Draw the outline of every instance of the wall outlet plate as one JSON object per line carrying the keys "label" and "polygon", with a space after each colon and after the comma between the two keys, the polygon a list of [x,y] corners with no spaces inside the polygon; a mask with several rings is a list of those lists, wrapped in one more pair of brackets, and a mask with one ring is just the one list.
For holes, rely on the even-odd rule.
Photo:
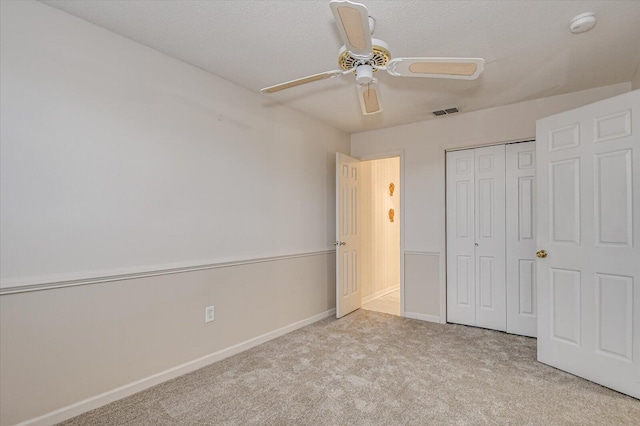
{"label": "wall outlet plate", "polygon": [[215,316],[214,315],[214,307],[213,305],[211,306],[207,306],[205,309],[205,321],[206,323],[214,321]]}

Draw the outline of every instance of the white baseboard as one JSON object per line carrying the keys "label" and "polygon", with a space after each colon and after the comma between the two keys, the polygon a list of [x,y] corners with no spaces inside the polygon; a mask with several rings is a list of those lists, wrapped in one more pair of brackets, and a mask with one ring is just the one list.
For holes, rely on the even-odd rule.
{"label": "white baseboard", "polygon": [[425,321],[438,323],[442,323],[441,318],[438,316],[429,315],[410,312],[405,311],[404,316],[404,317],[412,319],[422,320]]}
{"label": "white baseboard", "polygon": [[327,311],[234,345],[169,369],[87,399],[78,402],[43,415],[17,424],[14,426],[47,426],[55,424],[112,402],[134,394],[161,383],[196,370],[244,351],[313,323],[329,317],[335,314],[335,308]]}
{"label": "white baseboard", "polygon": [[396,286],[381,290],[368,296],[362,298],[361,303],[363,304],[384,296],[395,291],[399,290],[400,286],[396,284]]}

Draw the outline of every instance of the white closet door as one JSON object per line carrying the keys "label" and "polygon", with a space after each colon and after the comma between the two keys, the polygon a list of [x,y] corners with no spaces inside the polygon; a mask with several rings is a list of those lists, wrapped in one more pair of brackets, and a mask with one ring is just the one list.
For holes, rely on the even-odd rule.
{"label": "white closet door", "polygon": [[475,254],[474,250],[475,236],[474,201],[474,167],[475,163],[474,150],[464,150],[446,153],[446,180],[447,244],[447,321],[462,324],[475,325]]}
{"label": "white closet door", "polygon": [[506,256],[507,332],[527,336],[536,337],[537,322],[536,317],[536,283],[535,204],[535,160],[536,154],[535,142],[521,143],[506,145],[506,245],[507,251]]}
{"label": "white closet door", "polygon": [[505,145],[500,145],[475,149],[475,242],[476,322],[477,326],[499,330],[506,331],[506,287],[505,276],[506,272],[505,257]]}

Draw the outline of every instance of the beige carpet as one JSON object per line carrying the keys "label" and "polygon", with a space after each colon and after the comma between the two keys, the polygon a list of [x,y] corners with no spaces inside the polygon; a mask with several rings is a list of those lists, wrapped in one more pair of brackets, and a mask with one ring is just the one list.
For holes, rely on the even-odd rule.
{"label": "beige carpet", "polygon": [[536,362],[535,340],[472,327],[434,324],[375,312],[360,310],[340,320],[327,319],[240,354],[70,420],[65,425],[430,425],[640,425],[640,401]]}

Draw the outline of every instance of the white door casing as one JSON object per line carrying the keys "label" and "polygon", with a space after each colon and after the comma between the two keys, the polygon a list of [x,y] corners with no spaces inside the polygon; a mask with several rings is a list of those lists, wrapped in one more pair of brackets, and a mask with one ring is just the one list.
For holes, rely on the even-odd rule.
{"label": "white door casing", "polygon": [[504,225],[505,207],[505,145],[451,152],[447,154],[447,321],[501,330],[506,330],[505,253],[505,229]]}
{"label": "white door casing", "polygon": [[548,252],[548,257],[537,259],[538,290],[538,360],[640,399],[640,133],[640,91],[636,90],[619,96],[539,120],[536,127],[537,143],[537,247]]}
{"label": "white door casing", "polygon": [[475,202],[474,198],[475,188],[474,172],[475,164],[474,150],[460,150],[446,153],[446,184],[447,256],[447,321],[474,326],[476,313],[475,298]]}
{"label": "white door casing", "polygon": [[537,320],[536,315],[536,287],[535,196],[536,192],[535,181],[536,168],[535,163],[535,142],[506,144],[506,255],[507,333],[536,337]]}
{"label": "white door casing", "polygon": [[476,326],[506,331],[506,324],[505,241],[505,145],[499,145],[475,149],[475,204],[476,280]]}
{"label": "white door casing", "polygon": [[358,269],[359,239],[358,211],[359,205],[359,160],[337,152],[336,157],[336,317],[339,318],[361,307],[361,289],[359,283]]}

